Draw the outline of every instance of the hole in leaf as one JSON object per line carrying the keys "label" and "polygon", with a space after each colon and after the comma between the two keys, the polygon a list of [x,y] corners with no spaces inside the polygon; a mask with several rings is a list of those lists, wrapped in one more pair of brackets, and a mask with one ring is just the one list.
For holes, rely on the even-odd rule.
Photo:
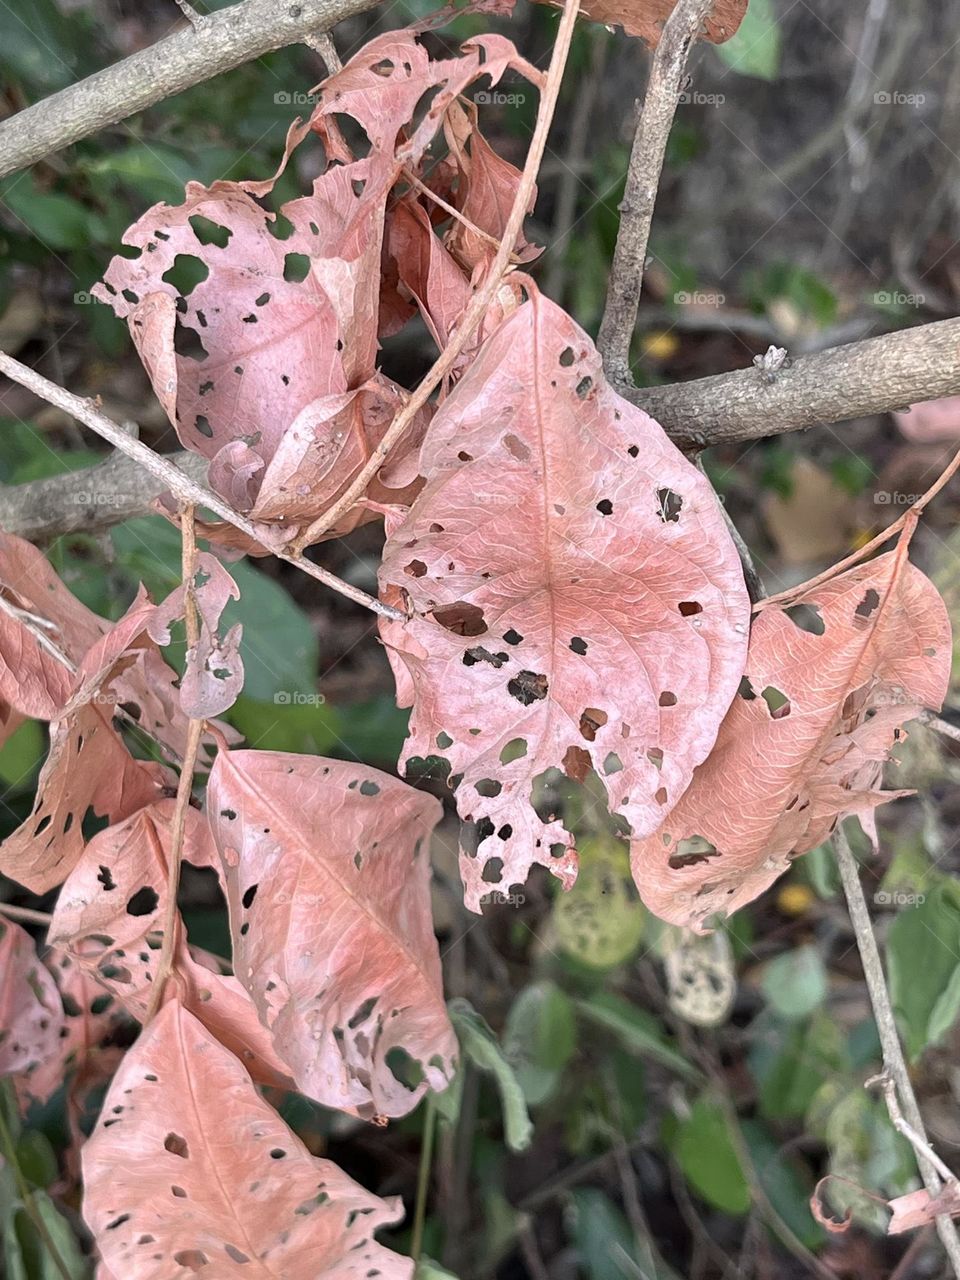
{"label": "hole in leaf", "polygon": [[668,488],[657,489],[658,514],[662,522],[678,522],[684,501],[681,496]]}
{"label": "hole in leaf", "polygon": [[293,252],[285,254],[283,276],[284,280],[291,283],[300,283],[304,281],[309,273],[311,263],[308,255]]}
{"label": "hole in leaf", "polygon": [[702,612],[702,606],[699,602],[693,601],[681,601],[678,605],[678,610],[683,617],[688,617],[693,616]]}
{"label": "hole in leaf", "polygon": [[807,604],[799,604],[793,606],[789,606],[783,610],[787,617],[802,631],[818,636],[825,633],[825,624],[820,611],[818,607]]}
{"label": "hole in leaf", "polygon": [[514,738],[505,744],[501,751],[499,756],[501,764],[508,764],[527,755],[528,748],[526,739],[520,738]]}
{"label": "hole in leaf", "polygon": [[205,281],[209,275],[209,268],[201,259],[193,255],[185,254],[177,254],[171,267],[161,277],[163,281],[172,285],[183,298],[187,297],[197,285]]}
{"label": "hole in leaf", "polygon": [[213,245],[222,249],[226,248],[232,234],[230,229],[200,215],[194,215],[189,218],[189,223],[198,241],[203,245]]}
{"label": "hole in leaf", "polygon": [[575,636],[570,639],[569,648],[576,654],[583,656],[587,653],[588,646],[586,641],[579,636]]}
{"label": "hole in leaf", "polygon": [[596,508],[602,515],[607,516],[611,515],[613,511],[613,505],[611,500],[607,499],[603,499],[596,504]]}
{"label": "hole in leaf", "polygon": [[526,706],[530,705],[534,702],[546,698],[548,691],[548,680],[546,675],[523,670],[516,677],[508,682],[507,689],[510,695]]}
{"label": "hole in leaf", "polygon": [[155,910],[159,900],[157,892],[151,887],[145,886],[139,889],[128,901],[126,905],[127,914],[137,917],[151,915]]}
{"label": "hole in leaf", "polygon": [[682,839],[677,843],[676,850],[668,859],[668,864],[671,869],[680,869],[707,861],[710,857],[717,856],[718,852],[715,846],[711,842],[701,835],[693,835]]}
{"label": "hole in leaf", "polygon": [[433,610],[433,617],[443,627],[454,634],[464,636],[478,636],[486,633],[488,628],[485,622],[482,609],[478,606],[465,601],[459,601]]}
{"label": "hole in leaf", "polygon": [[762,692],[761,696],[765,702],[772,719],[782,719],[789,715],[791,708],[790,701],[784,693],[773,686],[767,686]]}
{"label": "hole in leaf", "polygon": [[662,707],[671,707],[677,705],[677,698],[676,694],[669,690],[665,690],[659,695],[658,704]]}
{"label": "hole in leaf", "polygon": [[880,603],[880,597],[877,591],[873,588],[868,588],[862,600],[857,606],[855,610],[855,617],[863,619],[868,619]]}
{"label": "hole in leaf", "polygon": [[164,1143],[165,1150],[181,1158],[189,1158],[189,1150],[187,1142],[181,1135],[171,1132],[167,1134]]}
{"label": "hole in leaf", "polygon": [[608,714],[598,708],[586,707],[581,715],[579,725],[581,735],[588,741],[594,741],[598,730],[608,722]]}

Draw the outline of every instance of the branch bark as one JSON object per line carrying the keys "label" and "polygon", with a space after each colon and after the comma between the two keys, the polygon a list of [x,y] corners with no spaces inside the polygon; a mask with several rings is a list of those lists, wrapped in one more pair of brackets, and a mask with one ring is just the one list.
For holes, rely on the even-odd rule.
{"label": "branch bark", "polygon": [[0,124],[0,178],[201,82],[279,48],[305,40],[308,35],[325,31],[344,18],[374,7],[376,0],[245,0],[205,17],[199,25],[180,28],[151,46],[27,108]]}
{"label": "branch bark", "polygon": [[960,319],[953,318],[837,347],[804,357],[782,368],[770,382],[755,367],[678,384],[640,389],[618,384],[619,393],[655,418],[682,449],[694,453],[708,446],[752,440],[813,426],[902,409],[912,403],[960,393]]}
{"label": "branch bark", "polygon": [[621,216],[604,313],[599,330],[598,345],[608,378],[632,386],[629,360],[631,340],[636,323],[648,241],[665,153],[676,110],[689,51],[712,5],[712,0],[679,0],[666,22],[651,62],[649,78],[634,137],[620,212]]}

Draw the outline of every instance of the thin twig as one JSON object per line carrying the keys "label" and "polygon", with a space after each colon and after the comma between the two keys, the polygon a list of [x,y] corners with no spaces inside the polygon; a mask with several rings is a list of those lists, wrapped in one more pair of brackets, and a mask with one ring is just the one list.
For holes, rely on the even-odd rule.
{"label": "thin twig", "polygon": [[501,279],[513,253],[534,188],[555,107],[581,0],[566,0],[539,105],[536,123],[521,177],[499,249],[490,267],[486,281],[470,302],[448,344],[394,420],[355,479],[337,501],[297,539],[293,546],[298,551],[321,536],[363,495],[368,485],[379,470],[393,445],[400,439],[441,381],[453,368],[460,354],[481,322],[501,284]]}
{"label": "thin twig", "polygon": [[416,1267],[419,1263],[422,1250],[426,1211],[433,1164],[433,1152],[436,1129],[437,1109],[433,1093],[427,1093],[422,1133],[415,1208],[413,1223],[410,1254]]}
{"label": "thin twig", "polygon": [[0,901],[0,915],[26,923],[35,924],[45,928],[49,926],[53,916],[48,913]]}
{"label": "thin twig", "polygon": [[947,721],[936,715],[936,713],[928,710],[922,710],[918,717],[920,721],[938,733],[955,741],[960,741],[960,729]]}
{"label": "thin twig", "polygon": [[297,0],[296,4],[273,0],[243,0],[205,16],[197,27],[180,27],[169,36],[27,108],[0,124],[0,177],[39,160],[106,127],[127,118],[179,92],[279,48],[302,41],[307,34],[324,32],[341,20],[375,6],[373,0]]}
{"label": "thin twig", "polygon": [[879,547],[910,526],[915,526],[924,509],[949,481],[960,466],[960,451],[958,451],[936,480],[898,519],[868,542],[838,562],[814,577],[783,592],[763,598],[754,605],[754,612],[794,599],[831,580],[846,569],[858,563]]}
{"label": "thin twig", "polygon": [[181,502],[207,507],[255,542],[264,546],[280,559],[294,566],[334,590],[375,613],[400,621],[404,615],[310,561],[301,553],[292,554],[263,542],[262,529],[235,511],[216,494],[188,476],[166,458],[131,436],[101,412],[95,402],[75,395],[0,351],[0,371],[45,400],[69,413],[162,480]]}
{"label": "thin twig", "polygon": [[[834,836],[834,845],[849,912],[862,962],[865,979],[881,1044],[884,1067],[894,1083],[907,1121],[916,1134],[927,1142],[924,1124],[913,1088],[897,1029],[878,946],[874,935],[857,865],[842,825],[838,824]],[[955,1223],[947,1214],[936,1218],[937,1231],[956,1275],[960,1279],[960,1240]],[[917,1150],[916,1159],[924,1184],[933,1199],[942,1187],[940,1176],[925,1154]]]}
{"label": "thin twig", "polygon": [[863,1086],[868,1088],[876,1084],[881,1085],[887,1110],[894,1128],[906,1138],[917,1154],[925,1157],[943,1179],[947,1183],[955,1188],[959,1186],[957,1176],[933,1149],[925,1137],[917,1133],[905,1118],[902,1113],[897,1096],[895,1083],[888,1073],[884,1072],[865,1081]]}
{"label": "thin twig", "polygon": [[305,37],[305,43],[321,56],[324,62],[328,77],[335,75],[342,70],[343,64],[340,58],[331,34],[327,31],[316,35],[309,35]]}
{"label": "thin twig", "polygon": [[712,0],[679,0],[666,22],[652,60],[644,101],[638,120],[620,210],[621,216],[605,307],[597,342],[609,380],[630,385],[630,347],[637,316],[649,236],[665,153],[677,106],[688,53],[712,5]]}
{"label": "thin twig", "polygon": [[[179,779],[171,827],[167,893],[162,931],[162,945],[146,1016],[145,1024],[153,1018],[162,1003],[164,987],[174,968],[179,931],[177,899],[180,878],[187,811],[190,805],[195,770],[205,726],[204,720],[191,718],[188,725],[183,763]],[[180,521],[182,541],[181,573],[184,590],[184,620],[188,655],[197,645],[199,638],[198,613],[195,592],[197,553],[195,530],[195,508],[189,504],[181,504]]]}

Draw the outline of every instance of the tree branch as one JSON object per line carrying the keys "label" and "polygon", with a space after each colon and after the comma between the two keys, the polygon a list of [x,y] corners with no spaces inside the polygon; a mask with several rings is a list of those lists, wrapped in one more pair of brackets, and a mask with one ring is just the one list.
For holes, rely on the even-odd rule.
{"label": "tree branch", "polygon": [[819,424],[836,422],[904,408],[912,403],[960,393],[960,319],[953,318],[887,334],[805,356],[781,369],[770,382],[754,367],[679,384],[639,389],[618,384],[617,392],[653,416],[680,447],[691,453],[712,445],[758,439]]}
{"label": "tree branch", "polygon": [[679,0],[666,22],[652,59],[645,96],[636,127],[623,198],[619,207],[621,216],[605,307],[597,343],[609,379],[632,385],[629,360],[631,340],[636,323],[648,240],[666,147],[676,111],[688,53],[712,5],[712,0]]}
{"label": "tree branch", "polygon": [[[885,1070],[895,1085],[905,1118],[913,1131],[928,1146],[926,1131],[910,1078],[896,1025],[879,950],[872,927],[857,864],[842,825],[838,824],[833,839],[842,882],[860,954],[869,995],[880,1040]],[[936,1218],[937,1230],[956,1276],[960,1278],[960,1240],[955,1223],[947,1214]],[[924,1184],[934,1199],[943,1186],[939,1174],[922,1149],[915,1149],[916,1158]]]}
{"label": "tree branch", "polygon": [[308,35],[324,31],[346,17],[373,7],[377,0],[245,0],[205,17],[199,25],[180,28],[151,46],[27,108],[0,124],[0,178],[199,83],[279,48],[302,41]]}
{"label": "tree branch", "polygon": [[0,372],[85,425],[152,473],[162,485],[183,502],[210,509],[253,541],[259,543],[278,558],[292,565],[334,590],[379,615],[403,621],[403,614],[339,578],[306,558],[302,553],[292,553],[265,540],[265,529],[234,510],[219,496],[179,470],[169,458],[159,455],[99,411],[94,401],[76,396],[11,357],[0,351]]}

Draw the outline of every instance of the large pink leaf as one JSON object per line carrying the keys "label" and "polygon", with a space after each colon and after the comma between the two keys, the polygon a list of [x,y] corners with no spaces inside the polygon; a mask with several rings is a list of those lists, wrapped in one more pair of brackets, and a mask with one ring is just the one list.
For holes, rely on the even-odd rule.
{"label": "large pink leaf", "polygon": [[125,1280],[170,1280],[171,1276],[196,1272],[220,1280],[361,1280],[374,1274],[385,1280],[410,1280],[413,1263],[374,1242],[374,1231],[401,1218],[401,1207],[364,1191],[331,1162],[312,1157],[298,1138],[259,1096],[245,1070],[186,1009],[171,1001],[160,1012],[126,1056],[105,1099],[100,1122],[83,1150],[84,1214],[109,1273]]}
{"label": "large pink leaf", "polygon": [[461,862],[468,906],[477,910],[485,892],[524,881],[533,863],[542,863],[569,884],[577,868],[571,837],[558,821],[538,817],[531,802],[536,781],[553,767],[581,779],[591,764],[605,783],[611,808],[625,816],[638,836],[652,831],[678,800],[710,748],[743,670],[750,610],[740,564],[709,483],[676,449],[652,419],[617,396],[603,378],[598,355],[586,334],[555,305],[535,293],[492,337],[433,420],[420,460],[427,484],[404,521],[390,534],[380,575],[384,598],[413,612],[410,622],[387,622],[380,628],[397,676],[399,701],[414,707],[404,759],[440,755],[459,780],[456,803],[467,828]]}
{"label": "large pink leaf", "polygon": [[[221,854],[228,891],[235,971],[252,996],[282,1058],[290,1065],[299,1090],[327,1105],[395,1117],[411,1110],[427,1087],[443,1090],[451,1076],[456,1043],[443,1002],[440,963],[430,915],[428,837],[440,814],[438,801],[382,773],[345,762],[271,752],[221,752],[211,773],[207,796],[208,814]],[[420,1083],[403,1084],[391,1068],[396,1059],[418,1061]]]}
{"label": "large pink leaf", "polygon": [[[49,932],[49,941],[66,949],[86,973],[117,998],[132,1015],[142,1020],[150,1003],[163,937],[163,922],[168,899],[170,846],[173,800],[164,800],[142,809],[127,820],[104,829],[91,840],[61,890]],[[258,1080],[286,1088],[290,1082],[289,1069],[278,1058],[246,992],[233,980],[197,962],[188,950],[182,920],[177,918],[174,979],[181,999],[222,1042],[235,1052]],[[199,811],[188,807],[183,850],[184,859],[199,866],[220,866],[208,825]]]}
{"label": "large pink leaf", "polygon": [[52,1058],[56,1057],[63,1023],[62,1006],[55,982],[39,959],[31,936],[13,921],[0,917],[0,1076],[19,1075],[26,1081]]}
{"label": "large pink leaf", "polygon": [[950,622],[940,596],[929,580],[906,560],[905,547],[854,568],[798,598],[790,607],[765,609],[754,622],[743,685],[724,722],[714,750],[661,828],[632,846],[634,876],[646,906],[666,920],[699,928],[715,912],[730,913],[757,897],[785,871],[792,859],[824,841],[842,815],[857,813],[872,831],[872,809],[902,793],[878,790],[883,764],[901,733],[900,726],[925,707],[939,707],[947,689],[951,664]]}

